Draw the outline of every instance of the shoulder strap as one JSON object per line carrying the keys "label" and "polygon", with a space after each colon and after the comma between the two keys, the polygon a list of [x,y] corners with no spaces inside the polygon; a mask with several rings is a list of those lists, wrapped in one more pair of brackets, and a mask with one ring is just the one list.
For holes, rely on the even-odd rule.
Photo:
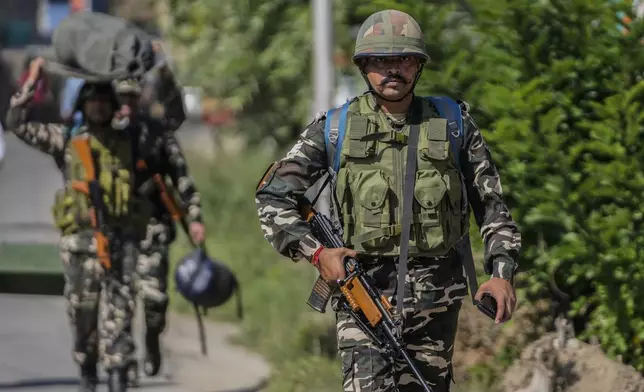
{"label": "shoulder strap", "polygon": [[403,317],[403,305],[405,293],[405,286],[408,269],[407,265],[409,248],[410,232],[413,215],[414,196],[415,178],[417,166],[416,160],[420,130],[420,126],[416,124],[412,124],[409,133],[403,195],[403,202],[402,206],[403,212],[401,224],[400,245],[400,251],[398,259],[398,272],[397,295],[396,306],[398,315]]}
{"label": "shoulder strap", "polygon": [[[332,109],[327,112],[324,131],[325,137],[325,143],[327,155],[328,167],[333,169],[336,174],[339,170],[340,158],[344,136],[346,131],[347,117],[349,106],[353,101],[349,100],[344,104],[337,108]],[[334,146],[333,142],[337,142]]]}
{"label": "shoulder strap", "polygon": [[[441,116],[447,119],[450,142],[450,146],[453,152],[456,167],[461,171],[460,158],[460,154],[466,137],[460,104],[449,97],[431,96],[427,97],[437,108]],[[478,289],[478,284],[471,246],[470,235],[465,235],[456,245],[456,250],[463,264],[468,279],[470,292],[473,303],[476,305],[474,297]],[[467,208],[467,192],[461,175],[462,186],[463,190],[464,210],[469,211]]]}
{"label": "shoulder strap", "polygon": [[460,169],[460,153],[464,143],[465,137],[461,107],[454,99],[442,96],[429,96],[428,98],[437,108],[441,116],[447,119],[449,133],[450,143],[455,159],[456,166]]}

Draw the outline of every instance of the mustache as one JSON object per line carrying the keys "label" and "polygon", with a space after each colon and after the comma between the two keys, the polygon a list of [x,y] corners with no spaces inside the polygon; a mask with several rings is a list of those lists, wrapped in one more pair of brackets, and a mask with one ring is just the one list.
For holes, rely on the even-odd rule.
{"label": "mustache", "polygon": [[408,82],[405,78],[400,75],[396,74],[391,75],[387,76],[381,81],[380,85],[383,86],[388,83],[394,81],[407,84]]}

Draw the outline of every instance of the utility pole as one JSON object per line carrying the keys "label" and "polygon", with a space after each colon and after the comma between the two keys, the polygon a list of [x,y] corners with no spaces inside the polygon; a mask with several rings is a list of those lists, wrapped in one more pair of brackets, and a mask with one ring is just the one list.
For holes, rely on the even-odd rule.
{"label": "utility pole", "polygon": [[332,6],[333,0],[312,0],[313,10],[312,14],[313,20],[313,39],[314,55],[313,59],[314,81],[314,113],[330,109],[333,103],[335,82],[334,73],[333,48],[333,27]]}
{"label": "utility pole", "polygon": [[[313,114],[320,112],[327,111],[332,107],[333,103],[335,84],[333,53],[333,20],[332,6],[333,0],[312,0],[313,36],[313,47],[314,95]],[[330,196],[329,185],[322,192],[314,208],[320,212],[330,217]],[[311,187],[307,193],[307,197],[311,200],[320,192],[320,188],[323,182],[319,181]]]}

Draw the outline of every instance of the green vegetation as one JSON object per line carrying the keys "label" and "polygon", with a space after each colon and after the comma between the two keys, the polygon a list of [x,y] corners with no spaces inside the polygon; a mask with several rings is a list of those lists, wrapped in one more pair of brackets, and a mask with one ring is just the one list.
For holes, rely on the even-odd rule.
{"label": "green vegetation", "polygon": [[[584,327],[582,337],[597,336],[606,352],[644,371],[644,308],[636,305],[644,301],[644,237],[640,228],[644,218],[643,116],[642,105],[644,101],[642,23],[634,22],[627,37],[617,32],[615,11],[631,12],[625,5],[597,0],[482,0],[474,2],[474,19],[449,2],[373,1],[336,1],[337,53],[350,53],[349,29],[374,10],[393,7],[412,13],[425,30],[432,60],[419,83],[419,93],[447,94],[467,100],[501,171],[506,199],[521,228],[524,243],[519,281],[528,303],[550,296],[551,279],[571,298],[569,315],[578,319]],[[209,222],[210,248],[239,274],[243,286],[248,318],[243,324],[247,344],[257,348],[276,364],[275,391],[336,390],[339,376],[333,352],[333,322],[331,314],[318,319],[305,304],[314,270],[279,257],[261,237],[253,201],[254,185],[273,157],[252,147],[242,155],[210,164],[197,177],[202,189]],[[217,12],[211,12],[212,1],[178,1],[175,31],[179,43],[194,39],[182,67],[186,83],[202,83],[209,92],[227,100],[236,108],[242,121],[239,128],[253,146],[271,136],[284,148],[306,123],[310,99],[310,30],[308,1],[217,2]],[[502,363],[509,363],[517,354],[516,346],[499,353]],[[233,313],[232,304],[215,313],[229,319]]]}
{"label": "green vegetation", "polygon": [[459,68],[451,79],[460,81],[463,94],[469,100],[500,167],[512,212],[521,226],[524,246],[520,265],[525,274],[521,282],[535,299],[546,295],[551,277],[572,298],[570,314],[586,322],[582,337],[597,336],[608,354],[644,370],[644,356],[639,341],[644,335],[644,311],[636,306],[643,298],[644,261],[641,256],[642,186],[641,138],[644,122],[641,113],[644,86],[641,82],[642,49],[640,39],[641,26],[635,25],[632,35],[623,38],[615,28],[615,9],[603,1],[553,1],[542,3],[515,0],[502,2],[478,13],[477,29],[480,37],[476,47],[453,60],[473,66]]}
{"label": "green vegetation", "polygon": [[44,244],[16,244],[0,243],[0,271],[5,272],[36,273],[58,273],[62,274],[63,270],[62,263],[59,256],[58,248],[56,245]]}

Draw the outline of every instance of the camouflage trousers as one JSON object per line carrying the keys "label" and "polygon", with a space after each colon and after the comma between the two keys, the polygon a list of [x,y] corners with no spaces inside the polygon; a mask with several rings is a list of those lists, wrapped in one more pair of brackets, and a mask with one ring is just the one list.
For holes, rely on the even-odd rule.
{"label": "camouflage trousers", "polygon": [[99,361],[107,371],[128,366],[135,360],[134,355],[135,347],[131,329],[134,312],[133,277],[137,254],[136,240],[117,238],[113,244],[115,249],[119,249],[118,253],[112,253],[112,268],[106,272],[96,256],[96,247],[91,231],[77,234],[62,236],[59,246],[62,260],[64,265],[65,283],[64,293],[67,301],[67,312],[72,327],[73,343],[73,359],[80,365],[93,365]]}
{"label": "camouflage trousers", "polygon": [[[404,299],[402,336],[409,354],[425,380],[435,392],[444,392],[449,391],[452,378],[452,358],[459,311],[463,300],[468,294],[463,267],[458,260],[452,257],[410,260]],[[402,360],[389,358],[360,330],[354,320],[345,311],[337,311],[337,325],[338,347],[341,355],[343,372],[343,390],[358,392],[389,392],[394,391],[407,392],[423,390],[408,366]],[[397,263],[395,259],[385,258],[365,260],[361,259],[361,263],[375,284],[395,307],[397,291]]]}
{"label": "camouflage trousers", "polygon": [[173,227],[153,218],[147,225],[146,235],[140,244],[140,253],[136,268],[136,276],[135,287],[138,295],[141,299],[144,307],[145,319],[145,324],[148,331],[160,334],[166,327],[166,314],[168,306],[168,297],[167,293],[169,264],[169,244],[174,238]]}

